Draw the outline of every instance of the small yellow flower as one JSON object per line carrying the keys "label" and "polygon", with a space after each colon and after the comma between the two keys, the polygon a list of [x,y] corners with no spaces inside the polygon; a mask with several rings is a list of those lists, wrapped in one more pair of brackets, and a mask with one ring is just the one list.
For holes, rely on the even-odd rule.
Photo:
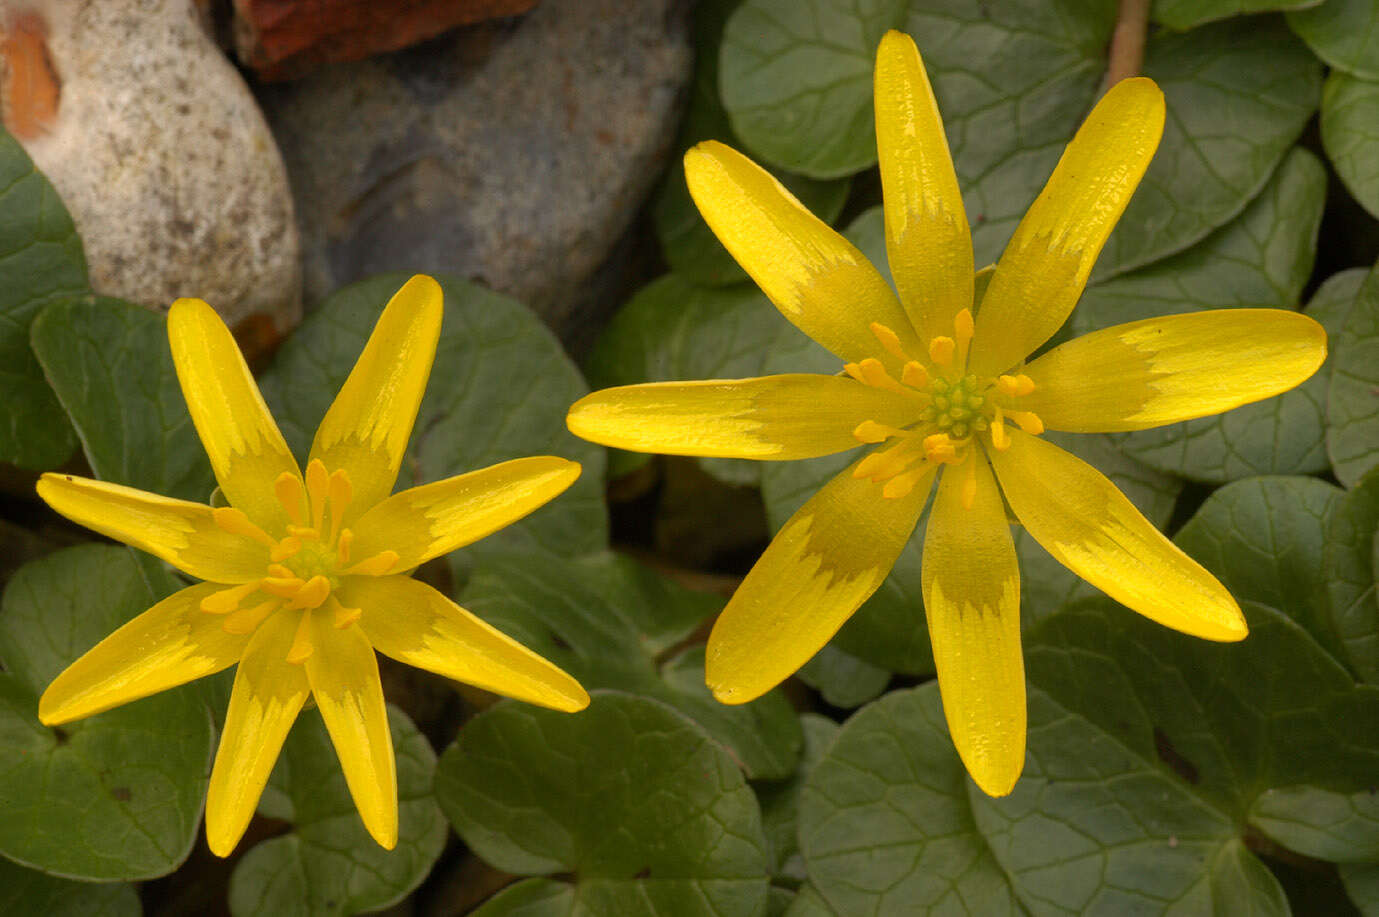
{"label": "small yellow flower", "polygon": [[573,678],[408,574],[425,561],[469,544],[526,515],[565,490],[580,474],[580,465],[555,456],[523,458],[391,495],[436,351],[443,309],[441,287],[429,277],[416,276],[390,300],[354,368],[316,433],[305,474],[300,471],[226,326],[202,300],[178,299],[167,316],[171,349],[184,396],[228,506],[217,508],[69,475],[45,474],[37,486],[41,498],[71,520],[161,558],[203,582],[177,592],[121,627],[62,672],[39,699],[39,719],[49,726],[76,720],[239,664],[208,791],[206,819],[208,845],[220,857],[230,854],[247,826],[289,729],[310,695],[320,709],[363,823],[380,846],[394,848],[398,832],[395,761],[374,650],[420,668],[556,710],[585,708],[589,696]]}
{"label": "small yellow flower", "polygon": [[1169,627],[1210,640],[1240,641],[1247,629],[1238,606],[1221,584],[1159,533],[1111,482],[1090,466],[1039,437],[1046,430],[1085,432],[1136,430],[1212,414],[1283,392],[1308,378],[1326,357],[1325,333],[1311,318],[1284,310],[1248,309],[1210,311],[1135,322],[1086,335],[1025,362],[1062,325],[1081,294],[1095,259],[1148,166],[1163,131],[1164,96],[1149,78],[1128,79],[1114,86],[1089,114],[994,268],[975,275],[969,229],[937,107],[918,51],[910,37],[891,31],[880,43],[875,74],[875,112],[889,262],[899,297],[857,249],[808,212],[765,171],[721,143],[701,143],[684,157],[689,191],[712,230],[787,318],[842,360],[844,375],[783,375],[751,379],[636,385],[595,392],[572,406],[567,424],[579,436],[622,449],[776,460],[816,457],[871,443],[877,447],[825,486],[785,524],[728,604],[709,637],[706,679],[719,701],[751,701],[790,675],[819,650],[883,581],[913,529],[937,479],[922,558],[924,600],[945,713],[956,747],[976,783],[991,796],[1010,793],[1023,767],[1026,726],[1025,684],[1018,617],[1019,575],[1006,509],[1059,561],[1118,601]]}

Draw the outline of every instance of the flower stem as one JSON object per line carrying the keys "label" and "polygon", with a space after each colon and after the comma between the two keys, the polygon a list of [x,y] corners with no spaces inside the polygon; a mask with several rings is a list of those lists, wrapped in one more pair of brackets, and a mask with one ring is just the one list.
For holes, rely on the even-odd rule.
{"label": "flower stem", "polygon": [[1150,5],[1150,0],[1120,0],[1117,16],[1108,51],[1108,66],[1103,91],[1123,79],[1139,75],[1142,69]]}

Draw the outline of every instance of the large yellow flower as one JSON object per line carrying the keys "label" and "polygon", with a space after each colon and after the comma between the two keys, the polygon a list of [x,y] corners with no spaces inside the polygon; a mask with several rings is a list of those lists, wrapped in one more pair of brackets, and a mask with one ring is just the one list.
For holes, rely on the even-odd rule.
{"label": "large yellow flower", "polygon": [[881,41],[875,73],[875,112],[889,262],[899,297],[857,249],[808,212],[765,171],[721,143],[702,143],[684,157],[690,193],[712,230],[787,318],[842,360],[845,373],[629,386],[596,392],[573,405],[567,423],[581,437],[624,449],[773,460],[817,457],[869,443],[877,447],[830,482],[786,522],[718,619],[708,642],[707,680],[719,701],[736,704],[756,698],[806,663],[881,584],[910,535],[937,479],[923,551],[923,596],[946,717],[959,754],[979,787],[993,796],[1010,792],[1024,763],[1026,707],[1018,612],[1019,574],[1006,508],[1056,559],[1115,599],[1168,627],[1211,640],[1234,641],[1247,635],[1240,609],[1222,585],[1157,531],[1105,476],[1039,436],[1045,429],[1081,432],[1136,430],[1216,413],[1283,392],[1309,377],[1326,357],[1325,333],[1312,319],[1289,311],[1246,309],[1203,312],[1130,323],[1086,335],[1025,362],[1062,325],[1080,296],[1096,257],[1143,175],[1162,135],[1163,95],[1149,78],[1128,79],[1111,88],[1082,125],[995,267],[976,275],[967,221],[933,93],[912,39],[893,31]]}
{"label": "large yellow flower", "polygon": [[288,731],[309,696],[314,697],[340,759],[351,795],[370,834],[386,849],[397,843],[395,762],[375,653],[536,704],[572,712],[588,705],[588,695],[574,679],[408,574],[422,563],[486,536],[534,510],[566,489],[580,474],[580,465],[555,456],[524,458],[390,495],[435,355],[443,310],[441,288],[432,278],[417,275],[390,300],[354,368],[316,433],[305,474],[298,468],[226,326],[201,300],[177,300],[167,317],[171,349],[185,399],[229,507],[192,503],[71,475],[44,474],[37,491],[58,512],[87,527],[157,556],[203,582],[177,592],[121,627],[62,672],[39,699],[39,718],[49,726],[75,720],[239,664],[207,795],[207,843],[217,855],[229,855],[246,829]]}

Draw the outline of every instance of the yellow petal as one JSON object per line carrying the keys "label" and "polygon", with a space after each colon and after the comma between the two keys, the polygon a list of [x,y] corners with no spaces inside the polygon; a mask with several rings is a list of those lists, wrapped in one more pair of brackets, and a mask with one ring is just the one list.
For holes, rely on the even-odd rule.
{"label": "yellow petal", "polygon": [[45,473],[37,484],[37,493],[57,512],[77,523],[123,543],[151,553],[194,577],[220,583],[242,583],[261,577],[269,561],[268,547],[260,542],[222,530],[214,523],[212,507],[162,496],[127,487],[63,474]]}
{"label": "yellow petal", "polygon": [[993,375],[1008,370],[1046,341],[1063,323],[1080,296],[1097,256],[1137,187],[1160,141],[1164,119],[1163,95],[1152,80],[1140,77],[1121,81],[1111,88],[1094,108],[1065,151],[1047,185],[1021,221],[1002,256],[977,313],[969,370],[979,375]]}
{"label": "yellow petal", "polygon": [[328,470],[345,469],[353,486],[353,498],[346,522],[386,497],[392,491],[433,363],[443,312],[443,294],[438,283],[426,275],[414,275],[389,301],[355,365],[316,433],[310,456],[321,459]]}
{"label": "yellow petal", "polygon": [[852,476],[856,463],[831,480],[785,523],[738,589],[713,627],[707,646],[706,679],[716,698],[726,704],[746,703],[764,694],[807,662],[882,583],[909,538],[929,493],[933,473],[924,476],[908,494],[891,500],[882,496],[883,485]]}
{"label": "yellow petal", "polygon": [[311,617],[313,651],[305,661],[306,673],[315,699],[340,760],[348,788],[367,830],[379,845],[390,850],[397,846],[398,814],[395,760],[375,652],[358,626],[337,629],[326,614],[314,613]]}
{"label": "yellow petal", "polygon": [[1035,391],[1021,400],[1020,407],[1037,413],[1048,429],[1082,432],[1132,431],[1214,414],[1285,392],[1309,378],[1324,361],[1327,351],[1326,332],[1316,321],[1299,313],[1277,309],[1229,309],[1170,316],[1128,323],[1094,332],[1058,346],[1030,364],[1025,371],[1035,383]]}
{"label": "yellow petal", "polygon": [[356,524],[352,556],[363,559],[387,550],[399,553],[395,570],[406,570],[482,538],[522,518],[560,494],[579,477],[581,465],[559,457],[541,456],[517,459],[394,494],[365,513]]}
{"label": "yellow petal", "polygon": [[788,374],[747,379],[652,383],[611,388],[592,393],[573,405],[566,420],[571,431],[582,438],[622,449],[670,454],[780,460],[816,457],[840,452],[861,445],[852,432],[867,419],[891,426],[904,426],[917,420],[922,406],[908,396],[864,385],[848,377],[807,374]]}
{"label": "yellow petal", "polygon": [[298,467],[270,413],[234,339],[215,311],[200,299],[178,299],[168,313],[169,338],[176,371],[192,419],[226,500],[273,534],[283,532],[288,520],[274,493],[273,483],[284,471],[299,476]]}
{"label": "yellow petal", "polygon": [[1012,790],[1024,765],[1026,734],[1026,692],[1020,637],[1018,563],[1002,499],[982,450],[975,450],[969,465],[948,467],[939,483],[925,534],[922,575],[925,610],[945,715],[955,745],[974,782],[990,796],[1004,796]]}
{"label": "yellow petal", "polygon": [[720,143],[707,140],[685,153],[685,170],[689,190],[702,216],[725,247],[787,318],[816,341],[846,361],[857,361],[870,356],[885,357],[869,327],[875,321],[894,330],[909,353],[922,354],[917,338],[889,285],[858,249],[812,214],[771,175],[741,154]]}
{"label": "yellow petal", "polygon": [[429,586],[403,575],[380,578],[350,577],[341,589],[341,602],[363,610],[359,625],[377,651],[410,665],[527,702],[563,711],[578,711],[589,705],[589,696],[574,678],[453,602]]}
{"label": "yellow petal", "polygon": [[1009,428],[1010,449],[990,452],[1005,498],[1023,526],[1055,559],[1115,600],[1161,624],[1194,636],[1217,641],[1238,641],[1247,635],[1247,626],[1237,603],[1217,580],[1158,531],[1105,476],[1073,455],[1035,436]]}
{"label": "yellow petal", "polygon": [[310,692],[303,666],[285,661],[300,615],[280,612],[269,617],[255,632],[238,667],[225,723],[210,780],[206,805],[206,829],[208,845],[217,856],[229,856],[246,829],[288,733]]}
{"label": "yellow petal", "polygon": [[888,261],[902,303],[922,341],[953,333],[953,319],[960,310],[972,307],[974,262],[969,227],[937,104],[916,45],[909,36],[893,30],[884,36],[878,49],[874,83],[876,134],[883,191]]}
{"label": "yellow petal", "polygon": [[222,631],[223,618],[200,611],[199,602],[222,587],[212,584],[198,584],[173,594],[120,627],[60,673],[47,688],[39,701],[39,718],[45,725],[56,725],[89,716],[222,670],[240,660],[250,637],[230,635]]}

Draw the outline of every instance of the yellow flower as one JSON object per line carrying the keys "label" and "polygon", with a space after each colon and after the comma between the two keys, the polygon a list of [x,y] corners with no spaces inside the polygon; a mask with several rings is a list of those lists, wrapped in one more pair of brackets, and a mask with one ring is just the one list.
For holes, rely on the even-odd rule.
{"label": "yellow flower", "polygon": [[627,386],[596,392],[571,407],[568,427],[583,438],[624,449],[773,460],[817,457],[869,443],[877,447],[830,482],[786,522],[718,619],[708,642],[707,680],[718,700],[738,704],[758,697],[806,663],[881,584],[910,535],[937,479],[922,557],[925,608],[945,713],[957,749],[974,781],[991,796],[1009,793],[1023,768],[1026,727],[1025,684],[1018,617],[1019,575],[1006,509],[1060,562],[1115,599],[1162,624],[1208,640],[1235,641],[1247,635],[1240,609],[1222,585],[1157,531],[1112,483],[1092,467],[1039,437],[1045,429],[1081,432],[1137,430],[1216,413],[1283,392],[1309,377],[1326,357],[1325,333],[1312,319],[1290,311],[1259,309],[1210,311],[1135,322],[1088,334],[1025,362],[1064,322],[1081,294],[1096,257],[1148,166],[1163,131],[1164,97],[1152,80],[1137,77],[1116,84],[1089,114],[994,268],[975,275],[969,229],[936,103],[916,47],[910,37],[891,31],[880,43],[875,74],[875,112],[889,262],[899,297],[855,247],[805,210],[777,181],[746,158],[719,143],[701,143],[684,157],[689,190],[709,226],[786,317],[843,361],[845,373]]}
{"label": "yellow flower", "polygon": [[39,699],[39,720],[50,726],[76,720],[239,664],[207,795],[207,844],[219,856],[229,855],[246,829],[289,729],[309,696],[315,699],[340,759],[348,787],[368,831],[382,847],[394,848],[398,833],[395,762],[375,652],[442,675],[554,709],[572,711],[586,707],[589,696],[573,678],[408,574],[422,563],[484,537],[534,510],[566,489],[580,474],[580,465],[554,456],[524,458],[393,494],[392,490],[435,354],[443,311],[441,288],[432,278],[417,275],[394,295],[314,438],[305,476],[292,456],[226,326],[202,300],[178,299],[167,316],[171,349],[184,396],[228,506],[217,508],[69,475],[45,474],[37,486],[42,499],[69,519],[156,556],[204,582],[177,592],[121,627],[62,672]]}

